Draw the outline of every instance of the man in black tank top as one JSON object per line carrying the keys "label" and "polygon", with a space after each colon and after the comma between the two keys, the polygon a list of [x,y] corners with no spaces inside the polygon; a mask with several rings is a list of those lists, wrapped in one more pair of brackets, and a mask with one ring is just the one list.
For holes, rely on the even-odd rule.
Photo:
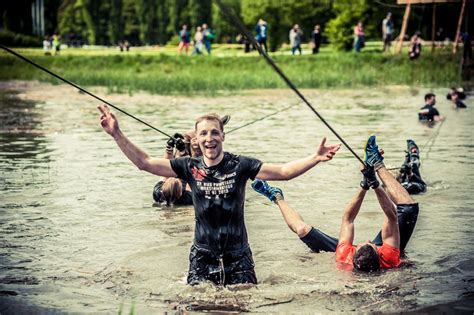
{"label": "man in black tank top", "polygon": [[152,158],[132,143],[121,131],[115,117],[104,104],[98,108],[102,114],[100,118],[101,124],[105,131],[112,136],[123,153],[140,169],[164,177],[177,177],[185,181],[191,186],[196,222],[194,243],[191,248],[188,284],[194,284],[204,281],[210,281],[218,284],[257,283],[252,255],[250,249],[244,219],[245,186],[248,179],[279,180],[289,180],[304,173],[321,162],[330,161],[341,145],[325,145],[326,138],[323,138],[316,152],[304,158],[284,164],[273,164],[263,163],[257,159],[224,152],[223,145],[225,138],[223,124],[219,116],[212,114],[202,116],[197,119],[195,126],[197,141],[203,155],[197,158],[183,157],[172,160]]}

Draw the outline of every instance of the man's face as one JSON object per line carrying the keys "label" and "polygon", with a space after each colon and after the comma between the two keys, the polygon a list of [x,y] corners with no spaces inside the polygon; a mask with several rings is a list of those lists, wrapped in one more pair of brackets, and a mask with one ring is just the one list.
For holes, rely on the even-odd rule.
{"label": "man's face", "polygon": [[204,157],[210,160],[214,160],[220,157],[222,153],[222,143],[225,138],[223,131],[220,130],[220,126],[218,121],[214,120],[204,120],[197,124],[196,129],[196,138],[200,148]]}
{"label": "man's face", "polygon": [[435,105],[436,103],[436,97],[431,97],[428,101],[429,104],[431,105]]}

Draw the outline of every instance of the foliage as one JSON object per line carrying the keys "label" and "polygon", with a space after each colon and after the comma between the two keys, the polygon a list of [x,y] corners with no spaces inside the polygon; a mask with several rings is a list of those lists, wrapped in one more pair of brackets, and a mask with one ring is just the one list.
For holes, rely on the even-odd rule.
{"label": "foliage", "polygon": [[[238,91],[243,89],[286,88],[285,83],[257,53],[244,56],[235,56],[237,45],[216,45],[214,53],[228,56],[220,58],[201,56],[192,57],[175,55],[177,48],[171,47],[168,54],[157,54],[156,49],[138,51],[134,49],[128,54],[109,49],[90,51],[71,49],[62,51],[60,56],[44,56],[41,49],[19,51],[43,66],[60,74],[72,81],[85,86],[107,86],[111,91],[128,92],[143,90],[159,94],[194,94],[199,93],[214,94],[220,91]],[[355,88],[365,86],[403,85],[418,86],[447,86],[456,85],[458,75],[456,65],[461,57],[451,55],[449,51],[432,54],[425,52],[418,61],[410,61],[406,54],[394,55],[380,53],[381,43],[377,43],[377,49],[370,51],[372,43],[368,43],[367,50],[360,54],[350,54],[332,51],[330,47],[324,47],[319,55],[292,56],[279,54],[272,57],[289,78],[300,88]],[[30,80],[34,79],[51,82],[59,81],[12,56],[1,53],[0,58],[0,80],[22,79]]]}
{"label": "foliage", "polygon": [[[355,25],[360,21],[365,25],[366,21],[370,21],[371,17],[370,14],[370,8],[368,0],[355,0],[350,2],[350,3],[344,0],[335,0],[333,3],[333,9],[336,15],[334,19],[330,20],[327,26],[326,32],[330,42],[337,50],[351,50],[354,39],[353,30]],[[364,29],[366,36],[370,36],[370,28],[364,27]]]}
{"label": "foliage", "polygon": [[14,47],[30,47],[39,46],[41,45],[41,41],[39,38],[31,36],[19,34],[8,31],[0,31],[0,43],[7,46]]}
{"label": "foliage", "polygon": [[[240,32],[230,20],[222,14],[214,0],[44,0],[45,26],[46,35],[61,34],[64,42],[68,42],[68,34],[74,34],[90,45],[115,45],[120,41],[127,40],[133,45],[164,45],[179,32],[183,24],[187,24],[193,34],[197,25],[209,24],[217,35],[215,42],[232,42]],[[269,23],[269,46],[272,52],[288,42],[289,29],[295,24],[299,24],[304,33],[302,42],[309,42],[315,23],[322,26],[323,41],[326,41],[325,34],[338,49],[350,49],[353,41],[353,28],[358,20],[363,20],[367,39],[380,39],[380,31],[381,21],[391,9],[396,32],[400,29],[405,6],[396,6],[397,0],[378,1],[374,0],[256,0],[221,0],[239,16],[253,33],[257,22],[261,17]],[[4,30],[28,35],[32,35],[32,27],[31,0],[0,1],[0,27]],[[408,26],[408,35],[421,29],[423,38],[430,38],[431,34],[432,4],[413,5]],[[453,38],[455,33],[456,23],[459,13],[459,4],[436,4],[436,26],[445,30],[443,36]],[[472,19],[467,19],[462,28],[471,29]]]}
{"label": "foliage", "polygon": [[[217,32],[216,42],[225,42],[223,43],[235,42],[235,39],[240,32],[236,26],[230,21],[228,17],[224,15],[215,2],[213,0],[212,17],[212,22],[213,30]],[[234,14],[241,19],[241,7],[240,0],[220,0],[235,13]]]}

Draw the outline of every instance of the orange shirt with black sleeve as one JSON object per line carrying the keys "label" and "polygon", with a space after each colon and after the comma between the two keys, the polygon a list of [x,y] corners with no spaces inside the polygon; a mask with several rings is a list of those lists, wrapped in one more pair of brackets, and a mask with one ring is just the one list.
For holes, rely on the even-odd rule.
{"label": "orange shirt with black sleeve", "polygon": [[[396,248],[384,243],[381,247],[377,247],[377,251],[379,255],[380,268],[392,268],[397,267],[401,264],[400,255],[400,249]],[[353,257],[356,251],[356,247],[346,241],[338,243],[335,254],[336,254],[336,262],[352,266],[353,262]]]}

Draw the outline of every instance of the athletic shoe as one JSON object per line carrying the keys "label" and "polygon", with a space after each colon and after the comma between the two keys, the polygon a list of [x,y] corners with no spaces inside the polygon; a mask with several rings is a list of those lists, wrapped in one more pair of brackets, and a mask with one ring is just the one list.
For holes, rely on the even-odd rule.
{"label": "athletic shoe", "polygon": [[363,189],[367,190],[370,188],[375,189],[379,186],[379,182],[377,179],[375,171],[373,166],[371,167],[367,166],[369,167],[366,167],[361,171],[363,175],[363,179],[360,183],[360,185]]}
{"label": "athletic shoe", "polygon": [[421,163],[420,160],[419,149],[415,142],[413,140],[409,139],[407,141],[407,152],[409,159],[410,166],[411,165],[417,165],[419,168]]}
{"label": "athletic shoe", "polygon": [[371,135],[373,136],[370,136],[367,142],[365,150],[365,164],[372,167],[376,166],[378,164],[382,163],[384,158],[380,152],[376,143],[376,139],[375,135]]}
{"label": "athletic shoe", "polygon": [[278,193],[279,194],[283,197],[283,193],[281,189],[279,188],[270,186],[266,181],[257,179],[251,185],[254,190],[259,193],[263,195],[273,202],[277,197]]}

